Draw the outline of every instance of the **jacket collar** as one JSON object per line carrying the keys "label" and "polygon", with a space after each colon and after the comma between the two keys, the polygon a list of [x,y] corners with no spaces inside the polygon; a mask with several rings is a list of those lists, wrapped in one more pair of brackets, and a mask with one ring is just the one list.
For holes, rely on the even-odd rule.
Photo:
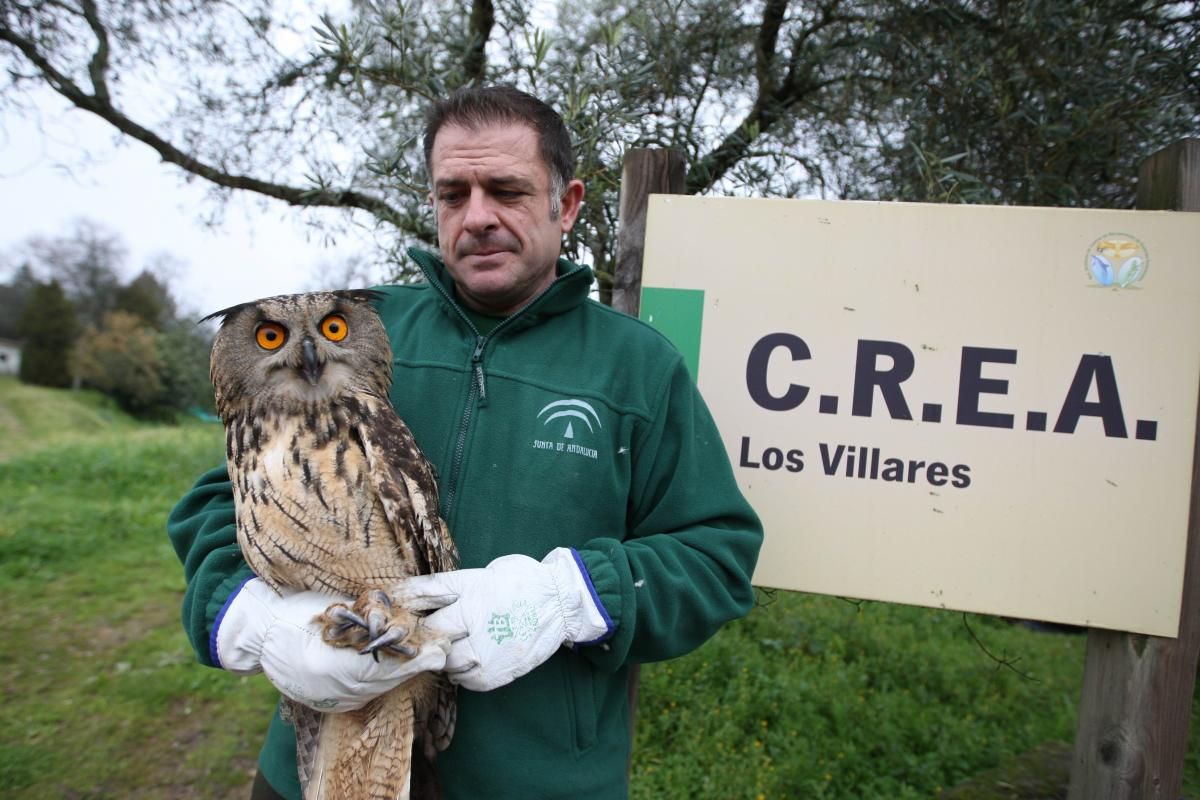
{"label": "jacket collar", "polygon": [[[593,280],[593,273],[589,268],[560,257],[556,265],[556,279],[546,290],[512,315],[512,322],[504,324],[505,329],[525,327],[547,317],[558,315],[575,308],[587,299]],[[456,299],[453,281],[440,257],[434,253],[416,248],[409,248],[407,252],[431,284],[440,289],[438,293],[443,303],[458,316],[466,321],[467,315]]]}

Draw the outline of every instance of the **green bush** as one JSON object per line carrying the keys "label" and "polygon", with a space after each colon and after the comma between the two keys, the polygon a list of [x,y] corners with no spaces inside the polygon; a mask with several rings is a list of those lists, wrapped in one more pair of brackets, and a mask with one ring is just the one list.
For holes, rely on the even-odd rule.
{"label": "green bush", "polygon": [[[689,657],[645,667],[635,750],[633,794],[634,798],[844,798],[848,800],[927,798],[973,774],[1044,741],[1071,738],[1082,671],[1084,638],[1041,635],[994,618],[936,610],[779,592]],[[1030,677],[1001,666],[974,644],[967,624],[993,653],[1021,658],[1014,666]]]}

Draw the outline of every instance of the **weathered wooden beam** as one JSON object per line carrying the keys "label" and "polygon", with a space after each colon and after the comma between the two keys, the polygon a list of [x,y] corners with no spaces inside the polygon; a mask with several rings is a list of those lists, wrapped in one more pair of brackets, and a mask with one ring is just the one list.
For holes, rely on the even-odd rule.
{"label": "weathered wooden beam", "polygon": [[647,207],[650,194],[680,194],[684,192],[685,180],[685,157],[679,150],[635,149],[627,150],[623,163],[619,208],[618,248],[612,293],[612,307],[636,317],[640,308],[640,296]]}
{"label": "weathered wooden beam", "polygon": [[[1177,800],[1182,797],[1182,777],[1200,642],[1200,432],[1194,446],[1191,502],[1179,636],[1173,639],[1093,629],[1089,630],[1085,670],[1068,800]],[[1138,209],[1200,211],[1200,139],[1187,139],[1163,149],[1146,160],[1139,169]]]}
{"label": "weathered wooden beam", "polygon": [[1143,210],[1200,211],[1200,139],[1188,137],[1159,151],[1144,161],[1139,169],[1137,203],[1137,208]]}

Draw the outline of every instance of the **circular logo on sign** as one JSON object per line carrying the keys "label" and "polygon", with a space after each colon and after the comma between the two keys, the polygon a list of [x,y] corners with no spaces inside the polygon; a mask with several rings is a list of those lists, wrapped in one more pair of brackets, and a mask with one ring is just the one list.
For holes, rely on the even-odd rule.
{"label": "circular logo on sign", "polygon": [[1138,282],[1145,276],[1148,265],[1148,256],[1145,247],[1135,238],[1127,234],[1119,233],[1111,233],[1097,239],[1089,248],[1086,264],[1087,272],[1094,281],[1102,287],[1127,288]]}

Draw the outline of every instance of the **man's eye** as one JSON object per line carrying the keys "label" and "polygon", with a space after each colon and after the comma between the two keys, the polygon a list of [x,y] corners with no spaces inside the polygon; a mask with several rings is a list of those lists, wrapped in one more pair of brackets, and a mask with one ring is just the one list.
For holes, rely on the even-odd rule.
{"label": "man's eye", "polygon": [[438,196],[438,202],[448,205],[454,205],[461,201],[462,195],[459,193],[445,193]]}

